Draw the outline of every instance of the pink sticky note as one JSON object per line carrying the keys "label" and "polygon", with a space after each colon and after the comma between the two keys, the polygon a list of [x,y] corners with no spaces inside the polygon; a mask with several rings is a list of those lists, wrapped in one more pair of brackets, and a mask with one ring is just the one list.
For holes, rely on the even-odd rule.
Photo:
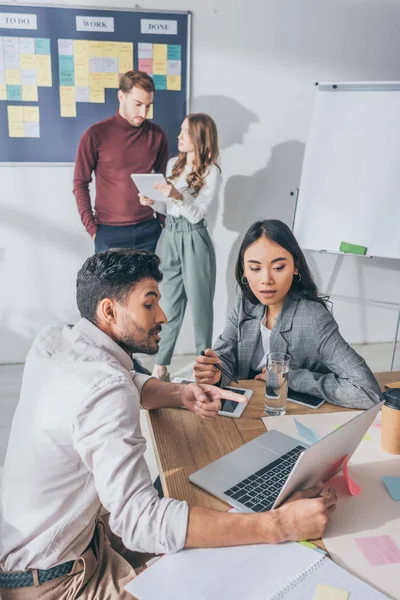
{"label": "pink sticky note", "polygon": [[379,429],[383,428],[382,427],[382,424],[380,423],[374,423],[374,426]]}
{"label": "pink sticky note", "polygon": [[382,536],[359,538],[355,538],[355,541],[358,546],[371,566],[377,566],[398,563],[400,563],[400,549],[389,535],[384,535]]}
{"label": "pink sticky note", "polygon": [[148,74],[152,74],[153,72],[153,61],[154,60],[150,59],[139,58],[138,61],[138,69]]}
{"label": "pink sticky note", "polygon": [[351,478],[349,474],[348,467],[348,456],[346,455],[343,465],[343,473],[349,493],[353,496],[357,496],[361,493],[361,489]]}

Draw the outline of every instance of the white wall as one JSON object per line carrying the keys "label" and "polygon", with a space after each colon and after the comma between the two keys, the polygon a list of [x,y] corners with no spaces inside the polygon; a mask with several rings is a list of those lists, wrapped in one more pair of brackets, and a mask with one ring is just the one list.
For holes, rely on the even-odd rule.
{"label": "white wall", "polygon": [[[314,82],[326,80],[399,80],[400,39],[396,30],[400,9],[397,0],[245,0],[146,0],[139,5],[143,8],[189,10],[193,11],[192,109],[208,112],[216,119],[220,134],[224,185],[219,202],[208,219],[216,247],[218,263],[218,279],[215,303],[215,335],[220,331],[234,298],[233,266],[242,234],[253,221],[261,217],[275,217],[291,222],[293,200],[289,192],[298,185],[314,95]],[[77,316],[74,301],[75,272],[92,250],[92,245],[79,220],[71,190],[72,169],[55,167],[25,168],[1,168],[0,208],[0,363],[23,360],[32,337],[40,326],[51,321],[74,321]],[[308,254],[309,260],[322,291],[328,291],[334,301],[334,311],[344,335],[351,343],[392,340],[396,319],[396,303],[400,302],[400,264],[395,261],[317,255]],[[190,319],[186,319],[177,348],[178,352],[192,352],[193,346]],[[110,2],[97,0],[85,4],[92,7],[110,6]],[[132,3],[120,0],[118,6],[132,8]]]}

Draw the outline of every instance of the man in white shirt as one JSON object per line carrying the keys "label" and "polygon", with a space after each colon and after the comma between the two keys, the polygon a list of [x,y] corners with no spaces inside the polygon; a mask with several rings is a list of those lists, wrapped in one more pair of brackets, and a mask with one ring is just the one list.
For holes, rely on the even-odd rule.
{"label": "man in white shirt", "polygon": [[[37,336],[27,358],[20,399],[13,422],[2,480],[0,504],[0,597],[4,600],[102,600],[131,598],[123,588],[134,575],[132,552],[169,553],[188,547],[208,547],[314,538],[321,535],[335,506],[336,494],[332,491],[320,495],[321,487],[303,492],[293,501],[270,513],[245,515],[220,513],[168,498],[160,499],[154,489],[144,457],[145,441],[141,434],[139,420],[140,403],[145,409],[184,406],[205,420],[217,415],[221,397],[243,401],[241,396],[207,385],[190,384],[185,386],[170,384],[133,372],[131,356],[134,352],[157,353],[160,330],[166,318],[159,305],[160,295],[158,285],[162,278],[157,257],[149,252],[137,250],[110,250],[90,257],[79,272],[77,282],[77,302],[82,318],[76,325],[46,327]],[[105,512],[110,514],[104,521],[99,515]]]}

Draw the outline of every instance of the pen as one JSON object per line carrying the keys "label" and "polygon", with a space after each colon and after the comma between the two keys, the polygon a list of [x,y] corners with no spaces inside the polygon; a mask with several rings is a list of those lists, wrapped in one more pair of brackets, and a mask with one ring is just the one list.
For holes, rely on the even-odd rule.
{"label": "pen", "polygon": [[[240,382],[228,372],[228,371],[218,364],[213,365],[222,373],[227,376],[231,380],[237,384]],[[202,351],[201,354],[202,356],[206,356],[204,351]]]}

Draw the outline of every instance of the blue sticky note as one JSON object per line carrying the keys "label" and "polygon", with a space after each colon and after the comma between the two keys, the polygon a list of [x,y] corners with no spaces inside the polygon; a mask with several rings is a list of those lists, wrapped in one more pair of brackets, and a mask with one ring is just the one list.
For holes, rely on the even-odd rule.
{"label": "blue sticky note", "polygon": [[10,101],[22,101],[22,86],[20,85],[8,85],[6,86],[7,94],[7,100]]}
{"label": "blue sticky note", "polygon": [[46,38],[35,38],[35,54],[48,55],[50,54],[50,39]]}
{"label": "blue sticky note", "polygon": [[295,418],[294,417],[294,421],[296,425],[297,430],[301,437],[302,437],[313,444],[317,442],[321,439],[319,435],[315,430],[308,427],[301,423]]}
{"label": "blue sticky note", "polygon": [[168,45],[167,58],[169,60],[181,60],[181,45]]}
{"label": "blue sticky note", "polygon": [[155,90],[166,90],[167,88],[167,80],[166,75],[153,75],[153,79],[155,88]]}
{"label": "blue sticky note", "polygon": [[74,57],[72,56],[59,56],[59,72],[70,73],[74,73]]}
{"label": "blue sticky note", "polygon": [[382,480],[393,499],[397,501],[400,501],[400,477],[386,476],[382,476]]}
{"label": "blue sticky note", "polygon": [[60,86],[74,86],[74,73],[68,72],[60,71],[59,76]]}

